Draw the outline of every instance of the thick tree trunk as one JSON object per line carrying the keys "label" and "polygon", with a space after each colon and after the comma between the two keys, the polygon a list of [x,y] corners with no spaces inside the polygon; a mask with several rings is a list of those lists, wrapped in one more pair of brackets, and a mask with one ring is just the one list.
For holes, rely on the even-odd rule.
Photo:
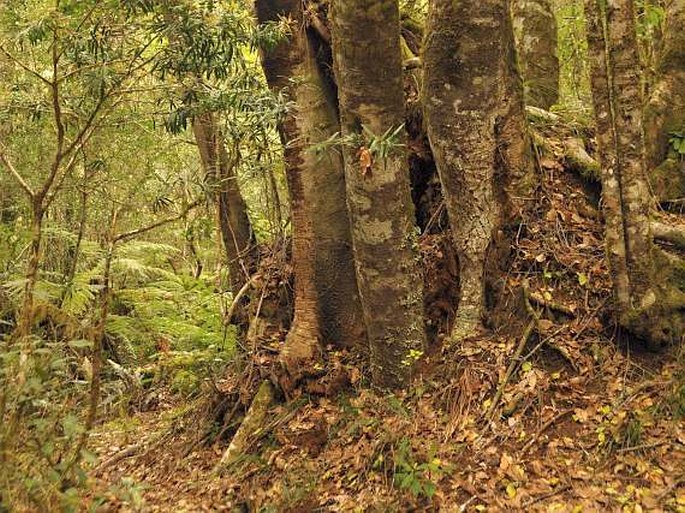
{"label": "thick tree trunk", "polygon": [[673,0],[668,4],[663,42],[656,72],[656,83],[650,94],[645,111],[645,130],[649,176],[653,191],[660,200],[671,200],[685,196],[685,165],[681,156],[669,153],[669,132],[685,133],[685,0]]}
{"label": "thick tree trunk", "polygon": [[231,292],[235,294],[249,278],[256,261],[256,252],[255,241],[247,212],[247,208],[240,191],[235,170],[235,162],[230,159],[215,119],[212,113],[206,112],[193,119],[193,130],[205,172],[215,190],[213,192],[217,206],[220,230],[228,262]]}
{"label": "thick tree trunk", "polygon": [[557,27],[556,20],[553,10],[552,0],[513,0],[513,18],[517,47],[518,59],[525,85],[525,96],[527,104],[547,110],[559,101],[559,60],[557,54]]}
{"label": "thick tree trunk", "polygon": [[418,261],[417,235],[410,193],[408,161],[404,149],[404,103],[400,37],[399,7],[397,0],[334,0],[332,15],[332,30],[335,73],[339,91],[347,197],[356,265],[357,278],[371,351],[371,363],[374,382],[383,388],[407,385],[413,361],[422,352],[425,341],[422,314],[422,281]]}
{"label": "thick tree trunk", "polygon": [[649,215],[652,203],[646,176],[646,166],[642,122],[641,79],[632,0],[621,0],[608,4],[600,0],[586,0],[585,8],[588,19],[588,43],[591,65],[591,82],[601,165],[603,207],[605,211],[607,251],[612,274],[619,323],[655,347],[678,340],[685,327],[682,310],[685,305],[684,285],[671,285],[670,270],[652,242]]}
{"label": "thick tree trunk", "polygon": [[295,317],[283,354],[285,364],[293,374],[299,373],[297,367],[317,355],[319,338],[323,337],[324,342],[345,346],[360,345],[364,339],[364,329],[354,272],[349,224],[345,203],[344,171],[340,155],[330,150],[320,153],[315,150],[315,145],[327,140],[339,130],[334,92],[326,80],[316,56],[317,42],[316,36],[303,28],[302,3],[295,0],[260,0],[256,2],[259,22],[275,21],[281,16],[290,16],[295,23],[291,39],[264,55],[263,63],[267,81],[274,91],[286,92],[297,106],[286,115],[279,127],[285,150],[286,172],[291,200],[293,244],[293,265],[295,277]]}
{"label": "thick tree trunk", "polygon": [[460,268],[460,299],[451,337],[456,341],[471,335],[483,322],[486,300],[492,293],[486,286],[486,276],[508,252],[508,244],[501,235],[504,227],[534,189],[534,178],[522,96],[522,85],[515,66],[514,41],[507,0],[432,0],[429,14],[429,28],[424,50],[424,100],[429,138],[442,184]]}

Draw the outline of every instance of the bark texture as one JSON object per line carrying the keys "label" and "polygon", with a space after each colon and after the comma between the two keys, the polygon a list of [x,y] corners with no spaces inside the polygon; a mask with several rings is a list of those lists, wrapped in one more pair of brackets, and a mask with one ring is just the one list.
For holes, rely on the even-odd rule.
{"label": "bark texture", "polygon": [[649,217],[652,201],[646,177],[640,70],[632,0],[620,0],[607,4],[601,0],[586,0],[585,9],[588,20],[588,44],[591,66],[591,80],[601,166],[602,200],[606,222],[606,243],[618,312],[619,323],[654,346],[658,346],[678,340],[684,331],[683,309],[685,298],[682,288],[669,283],[672,277],[652,240]]}
{"label": "bark texture", "polygon": [[551,0],[513,0],[512,6],[514,30],[516,40],[519,63],[525,86],[525,96],[527,104],[547,110],[559,101],[559,60],[557,54],[557,25]]}
{"label": "bark texture", "polygon": [[249,278],[257,259],[255,240],[247,212],[247,207],[239,188],[235,168],[239,158],[237,154],[230,159],[215,118],[212,113],[208,112],[195,117],[192,126],[204,169],[213,187],[218,211],[219,225],[229,267],[231,292],[235,295]]}
{"label": "bark texture", "polygon": [[452,338],[457,341],[470,335],[482,325],[487,298],[486,271],[493,270],[508,250],[508,245],[502,236],[503,227],[510,222],[515,211],[524,207],[524,198],[532,193],[535,184],[525,117],[521,81],[515,66],[514,39],[507,0],[433,0],[429,11],[428,34],[424,50],[424,101],[428,134],[440,177],[459,262],[461,287],[459,304],[452,331]]}
{"label": "bark texture", "polygon": [[[333,2],[332,31],[335,76],[338,83],[348,204],[356,265],[357,279],[370,346],[371,365],[374,382],[380,387],[399,387],[407,384],[413,361],[422,352],[425,341],[422,314],[422,281],[418,261],[418,248],[413,209],[410,193],[408,161],[402,144],[406,139],[404,129],[404,104],[399,9],[397,0],[337,0]],[[395,131],[396,140],[389,136]]]}
{"label": "bark texture", "polygon": [[306,83],[298,89],[297,98],[305,148],[304,159],[305,171],[304,176],[305,194],[312,217],[312,226],[314,233],[314,263],[323,341],[344,347],[365,347],[366,337],[356,279],[349,218],[347,211],[344,166],[341,152],[333,150],[317,150],[316,145],[333,137],[340,129],[337,106],[337,92],[335,86],[329,82],[323,68],[331,64],[319,60],[330,53],[321,48],[321,40],[312,32],[307,30],[302,65]]}
{"label": "bark texture", "polygon": [[668,3],[663,41],[656,71],[656,82],[649,97],[645,111],[645,132],[647,148],[647,162],[650,172],[650,181],[654,192],[660,200],[670,200],[685,196],[685,167],[680,155],[669,154],[669,132],[685,133],[685,0],[673,0]]}
{"label": "bark texture", "polygon": [[256,3],[259,22],[275,21],[281,16],[289,16],[294,21],[292,37],[263,56],[263,65],[269,86],[276,91],[285,92],[294,102],[295,106],[285,117],[279,127],[285,150],[286,171],[291,200],[293,235],[293,262],[295,278],[295,318],[282,356],[291,373],[297,374],[296,367],[315,357],[319,350],[319,339],[342,346],[362,345],[365,335],[353,264],[350,228],[345,203],[344,171],[341,156],[333,151],[324,153],[315,151],[315,145],[329,138],[339,130],[334,90],[327,81],[316,54],[317,38],[303,27],[302,2],[287,0],[260,1]]}

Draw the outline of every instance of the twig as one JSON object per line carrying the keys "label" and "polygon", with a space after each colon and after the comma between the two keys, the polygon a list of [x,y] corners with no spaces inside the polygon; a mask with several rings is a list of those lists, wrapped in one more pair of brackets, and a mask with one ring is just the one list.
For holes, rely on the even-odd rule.
{"label": "twig", "polygon": [[534,293],[530,293],[529,298],[531,302],[536,304],[539,306],[548,308],[562,313],[570,317],[576,317],[575,312],[569,307],[565,305],[551,301],[545,299]]}
{"label": "twig", "polygon": [[537,440],[544,431],[545,431],[559,420],[573,411],[572,409],[567,409],[554,416],[546,422],[540,428],[532,437],[523,447],[520,454],[525,454],[530,448]]}
{"label": "twig", "polygon": [[5,153],[0,151],[0,159],[5,165],[9,171],[21,187],[32,200],[35,195],[35,193],[18,171],[9,159],[5,154]]}
{"label": "twig", "polygon": [[635,451],[639,451],[645,449],[650,449],[662,446],[669,442],[666,441],[660,441],[655,443],[643,444],[639,445],[630,447],[626,447],[618,449],[617,452],[622,453],[630,452]]}
{"label": "twig", "polygon": [[533,356],[540,348],[551,340],[557,335],[568,327],[564,325],[560,327],[547,337],[538,343],[526,356],[521,359],[521,363],[525,362]]}
{"label": "twig", "polygon": [[530,296],[528,284],[524,282],[523,289],[523,297],[526,309],[530,313],[531,318],[520,339],[518,345],[505,374],[504,378],[498,388],[493,398],[492,403],[486,415],[487,420],[492,420],[499,402],[510,379],[520,362],[520,359],[526,344],[539,322],[539,314],[535,311],[530,303]]}
{"label": "twig", "polygon": [[172,222],[178,221],[190,212],[194,208],[201,204],[203,200],[198,200],[183,209],[181,213],[175,216],[163,219],[144,227],[139,228],[126,232],[120,233],[113,238],[114,242],[118,242],[124,240],[132,238]]}
{"label": "twig", "polygon": [[564,492],[572,488],[573,487],[569,484],[544,494],[538,496],[532,499],[525,504],[524,503],[524,508],[528,508],[533,505],[547,499]]}
{"label": "twig", "polygon": [[504,378],[499,387],[492,401],[492,403],[486,415],[487,419],[491,420],[505,389],[519,362],[520,357],[527,341],[532,334],[537,322],[535,318],[531,319],[519,341],[519,343],[505,374]]}

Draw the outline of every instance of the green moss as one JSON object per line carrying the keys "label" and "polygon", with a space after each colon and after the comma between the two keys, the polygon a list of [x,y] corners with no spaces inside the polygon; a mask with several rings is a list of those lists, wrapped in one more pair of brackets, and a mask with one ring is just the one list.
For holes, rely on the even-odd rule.
{"label": "green moss", "polygon": [[675,264],[663,255],[658,253],[655,256],[655,268],[661,270],[655,278],[656,286],[652,290],[656,296],[656,300],[646,308],[636,308],[623,314],[620,320],[621,324],[632,333],[641,338],[651,349],[660,350],[668,346],[678,343],[685,330],[685,263],[681,262]]}
{"label": "green moss", "polygon": [[660,201],[664,201],[673,200],[685,196],[685,171],[682,160],[670,157],[660,165],[654,169],[650,175],[650,184],[655,195]]}

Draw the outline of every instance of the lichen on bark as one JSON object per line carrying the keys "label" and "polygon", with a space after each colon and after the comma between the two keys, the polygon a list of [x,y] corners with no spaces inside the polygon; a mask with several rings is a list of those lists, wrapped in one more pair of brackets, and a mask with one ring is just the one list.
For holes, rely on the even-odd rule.
{"label": "lichen on bark", "polygon": [[[410,193],[408,163],[404,147],[404,105],[399,10],[397,0],[334,0],[331,13],[335,76],[338,85],[345,168],[346,185],[358,284],[369,341],[372,372],[375,384],[384,387],[406,386],[415,359],[421,354],[425,341],[422,313],[422,282],[418,262],[418,246],[406,242],[416,228]],[[372,139],[380,142],[383,137],[396,132],[396,140],[385,139],[389,151],[382,154],[371,147]]]}
{"label": "lichen on bark", "polygon": [[460,283],[460,299],[452,331],[452,340],[458,340],[473,334],[481,325],[485,315],[488,278],[505,259],[510,247],[502,233],[506,226],[524,206],[535,187],[536,182],[530,157],[530,143],[525,119],[521,80],[516,68],[513,31],[509,15],[508,0],[433,0],[430,7],[428,23],[429,28],[424,50],[424,105],[429,139],[440,177],[459,263]]}
{"label": "lichen on bark", "polygon": [[606,224],[605,228],[607,251],[613,282],[618,323],[629,331],[645,340],[650,346],[657,347],[680,340],[685,325],[685,289],[672,280],[675,270],[653,243],[650,220],[653,203],[646,177],[647,167],[643,134],[642,89],[632,0],[617,0],[609,4],[601,0],[586,0],[585,9],[588,20],[588,44],[591,67],[591,81],[601,167],[602,201]]}

